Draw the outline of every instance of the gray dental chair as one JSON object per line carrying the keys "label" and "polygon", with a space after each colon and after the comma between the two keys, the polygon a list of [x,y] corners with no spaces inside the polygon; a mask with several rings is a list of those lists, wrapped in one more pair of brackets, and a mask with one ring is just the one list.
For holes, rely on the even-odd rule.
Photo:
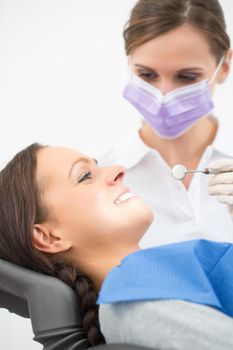
{"label": "gray dental chair", "polygon": [[76,297],[72,289],[58,279],[34,272],[20,267],[0,259],[0,308],[6,308],[11,312],[26,318],[30,318],[34,335],[34,340],[42,344],[45,350],[80,350],[84,349],[103,350],[149,350],[147,348],[121,344],[95,346],[90,348],[85,335],[82,330]]}

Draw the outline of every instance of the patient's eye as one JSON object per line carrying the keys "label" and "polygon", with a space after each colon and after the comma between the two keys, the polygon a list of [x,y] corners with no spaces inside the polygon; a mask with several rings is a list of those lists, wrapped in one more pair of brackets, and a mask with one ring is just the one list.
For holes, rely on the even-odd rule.
{"label": "patient's eye", "polygon": [[77,182],[80,183],[86,180],[91,179],[92,179],[92,175],[90,171],[88,171],[84,172],[81,176],[80,175]]}

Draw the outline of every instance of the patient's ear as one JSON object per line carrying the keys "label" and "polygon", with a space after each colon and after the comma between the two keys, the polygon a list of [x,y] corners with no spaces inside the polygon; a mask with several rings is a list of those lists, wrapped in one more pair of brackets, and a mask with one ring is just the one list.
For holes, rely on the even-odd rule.
{"label": "patient's ear", "polygon": [[63,239],[62,235],[49,229],[46,225],[40,224],[35,224],[33,227],[33,244],[35,248],[43,252],[54,254],[56,253],[60,253],[68,250],[71,248],[71,244],[67,241]]}

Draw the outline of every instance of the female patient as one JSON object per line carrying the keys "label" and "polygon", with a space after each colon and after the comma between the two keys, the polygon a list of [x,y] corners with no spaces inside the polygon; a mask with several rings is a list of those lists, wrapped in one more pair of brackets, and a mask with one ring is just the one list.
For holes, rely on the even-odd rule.
{"label": "female patient", "polygon": [[[232,245],[228,244],[203,241],[193,241],[139,251],[138,243],[153,220],[153,213],[140,198],[130,193],[122,182],[126,170],[120,166],[105,168],[99,168],[94,160],[76,151],[64,148],[49,147],[33,144],[16,155],[13,159],[0,173],[0,257],[19,265],[60,278],[75,290],[81,302],[84,329],[91,345],[105,342],[99,329],[98,310],[96,303],[97,293],[102,285],[99,297],[101,329],[107,342],[128,342],[166,349],[200,349],[231,349],[233,345],[232,333],[233,325],[233,297],[232,286],[228,277],[232,277],[227,265],[229,255],[233,256]],[[225,261],[217,272],[215,268],[221,260]],[[229,287],[227,291],[223,288],[225,276]],[[213,271],[217,277],[222,276],[221,284],[214,276]],[[186,275],[181,265],[187,266]],[[211,271],[212,276],[206,276]]]}

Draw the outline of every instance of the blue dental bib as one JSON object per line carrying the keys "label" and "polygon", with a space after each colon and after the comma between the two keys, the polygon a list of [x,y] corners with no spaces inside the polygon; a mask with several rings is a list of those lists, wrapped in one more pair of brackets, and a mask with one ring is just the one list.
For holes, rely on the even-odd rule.
{"label": "blue dental bib", "polygon": [[98,299],[98,304],[107,304],[121,302],[172,299],[184,300],[196,303],[208,305],[216,308],[228,315],[233,317],[233,244],[227,243],[221,243],[203,240],[195,240],[172,244],[141,250],[129,255],[122,260],[120,265],[114,268],[108,274],[101,288]]}

